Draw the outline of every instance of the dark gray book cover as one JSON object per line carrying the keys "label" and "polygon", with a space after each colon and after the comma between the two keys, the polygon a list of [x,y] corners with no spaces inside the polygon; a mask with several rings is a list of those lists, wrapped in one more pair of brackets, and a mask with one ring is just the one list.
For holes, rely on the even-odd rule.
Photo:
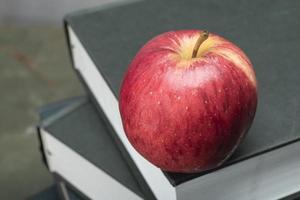
{"label": "dark gray book cover", "polygon": [[[29,198],[27,199],[30,200],[57,200],[61,199],[61,198],[59,194],[59,187],[58,189],[57,185],[53,185],[36,194]],[[69,188],[67,188],[67,192],[68,194],[69,200],[85,200],[73,190]]]}
{"label": "dark gray book cover", "polygon": [[[173,1],[147,1],[105,9],[95,9],[76,13],[66,17],[66,23],[71,26],[91,58],[107,82],[114,94],[118,98],[121,81],[131,60],[144,43],[155,36],[166,31],[181,29],[205,29],[219,34],[235,43],[245,51],[252,61],[258,79],[259,99],[257,113],[253,124],[246,137],[233,155],[222,167],[241,161],[299,140],[300,136],[300,104],[300,77],[300,61],[299,57],[300,47],[300,28],[299,24],[300,14],[300,1],[237,1],[233,0],[223,1],[209,0]],[[200,176],[204,173],[192,174],[165,173],[173,186]]]}
{"label": "dark gray book cover", "polygon": [[110,176],[135,193],[139,196],[143,197],[141,190],[132,173],[115,144],[108,131],[106,125],[88,98],[84,97],[77,97],[48,105],[40,109],[40,114],[41,120],[39,126],[70,148]]}

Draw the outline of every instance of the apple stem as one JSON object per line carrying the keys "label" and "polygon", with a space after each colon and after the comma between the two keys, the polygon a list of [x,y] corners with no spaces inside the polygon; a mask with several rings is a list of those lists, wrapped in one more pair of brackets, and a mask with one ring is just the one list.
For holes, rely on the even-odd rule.
{"label": "apple stem", "polygon": [[206,31],[203,31],[201,32],[199,37],[193,49],[192,58],[196,58],[200,45],[209,37],[209,32],[205,30]]}

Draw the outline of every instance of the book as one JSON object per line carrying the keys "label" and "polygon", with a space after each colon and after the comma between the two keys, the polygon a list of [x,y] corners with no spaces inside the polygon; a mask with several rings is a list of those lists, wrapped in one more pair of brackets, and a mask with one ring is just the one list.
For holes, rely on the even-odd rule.
{"label": "book", "polygon": [[59,200],[57,199],[66,200],[86,200],[82,198],[81,197],[80,195],[79,195],[74,191],[70,188],[68,187],[67,186],[65,192],[67,196],[67,199],[62,199],[60,195],[61,186],[54,184],[40,192],[36,194],[29,198],[27,199],[30,200]]}
{"label": "book", "polygon": [[[84,194],[79,191],[75,186],[62,176],[61,176],[57,173],[56,172],[52,172],[53,177],[55,181],[55,183],[57,187],[58,193],[60,197],[61,200],[69,200],[75,198],[72,196],[77,196],[78,199],[87,200],[91,199],[89,198]],[[69,192],[71,191],[72,193]]]}
{"label": "book", "polygon": [[132,173],[110,135],[106,126],[102,119],[90,101],[85,97],[78,97],[51,104],[40,109],[40,119],[39,131],[43,150],[50,172],[56,174],[75,188],[89,199],[142,199],[145,197],[141,190]]}
{"label": "book", "polygon": [[[130,166],[135,166],[138,172],[149,186],[157,199],[232,199],[276,199],[284,197],[300,190],[300,162],[297,155],[300,151],[300,125],[299,121],[300,115],[299,77],[300,73],[298,54],[300,45],[297,36],[300,32],[299,26],[295,26],[300,14],[295,8],[299,6],[299,2],[274,2],[246,1],[241,4],[231,1],[192,0],[188,2],[182,1],[146,1],[104,9],[96,8],[71,14],[65,18],[65,27],[74,68],[86,86],[99,108],[105,115],[120,143],[127,151],[122,153],[129,159]],[[191,174],[171,173],[163,171],[154,166],[137,153],[127,139],[123,129],[118,108],[118,101],[120,85],[123,77],[131,60],[146,41],[163,32],[178,29],[203,29],[218,33],[233,41],[247,53],[252,61],[257,75],[259,91],[259,101],[255,120],[249,132],[230,159],[217,169],[199,173]]]}
{"label": "book", "polygon": [[56,185],[51,185],[51,186],[38,193],[33,195],[26,200],[56,200],[60,199],[58,189]]}

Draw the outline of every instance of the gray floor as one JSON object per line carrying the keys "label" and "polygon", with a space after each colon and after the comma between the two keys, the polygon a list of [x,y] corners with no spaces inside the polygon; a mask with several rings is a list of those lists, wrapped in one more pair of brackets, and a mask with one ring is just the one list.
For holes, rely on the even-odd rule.
{"label": "gray floor", "polygon": [[7,199],[11,200],[23,199],[29,195],[41,190],[50,184],[52,180],[45,168],[41,162],[40,155],[38,151],[38,143],[35,128],[38,119],[37,112],[37,108],[49,102],[71,96],[82,94],[82,89],[75,76],[70,66],[62,28],[55,27],[43,26],[30,27],[2,26],[0,30],[0,89],[1,93],[0,108],[0,199]]}
{"label": "gray floor", "polygon": [[61,23],[62,17],[67,13],[84,8],[86,8],[98,6],[102,6],[116,2],[125,1],[128,0],[0,0],[0,24],[9,24],[13,23],[15,24],[26,25],[34,23],[46,23],[57,24]]}
{"label": "gray floor", "polygon": [[12,0],[0,0],[0,90],[1,94],[0,103],[0,200],[17,200],[24,199],[33,194],[40,191],[48,186],[52,183],[52,179],[41,161],[41,156],[38,150],[38,142],[35,127],[38,121],[37,108],[49,102],[76,95],[82,94],[83,90],[71,68],[62,27],[62,18],[66,13],[83,8],[98,6],[118,1],[118,0]]}

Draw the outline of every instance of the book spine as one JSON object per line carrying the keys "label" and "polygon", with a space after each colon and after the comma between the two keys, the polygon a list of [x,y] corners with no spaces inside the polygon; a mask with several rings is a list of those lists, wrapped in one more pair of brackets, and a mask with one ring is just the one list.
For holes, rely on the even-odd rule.
{"label": "book spine", "polygon": [[42,161],[49,171],[49,164],[46,157],[46,153],[45,149],[46,150],[42,139],[41,132],[41,125],[38,125],[36,128],[38,137],[39,145],[39,150],[41,154],[42,160]]}

